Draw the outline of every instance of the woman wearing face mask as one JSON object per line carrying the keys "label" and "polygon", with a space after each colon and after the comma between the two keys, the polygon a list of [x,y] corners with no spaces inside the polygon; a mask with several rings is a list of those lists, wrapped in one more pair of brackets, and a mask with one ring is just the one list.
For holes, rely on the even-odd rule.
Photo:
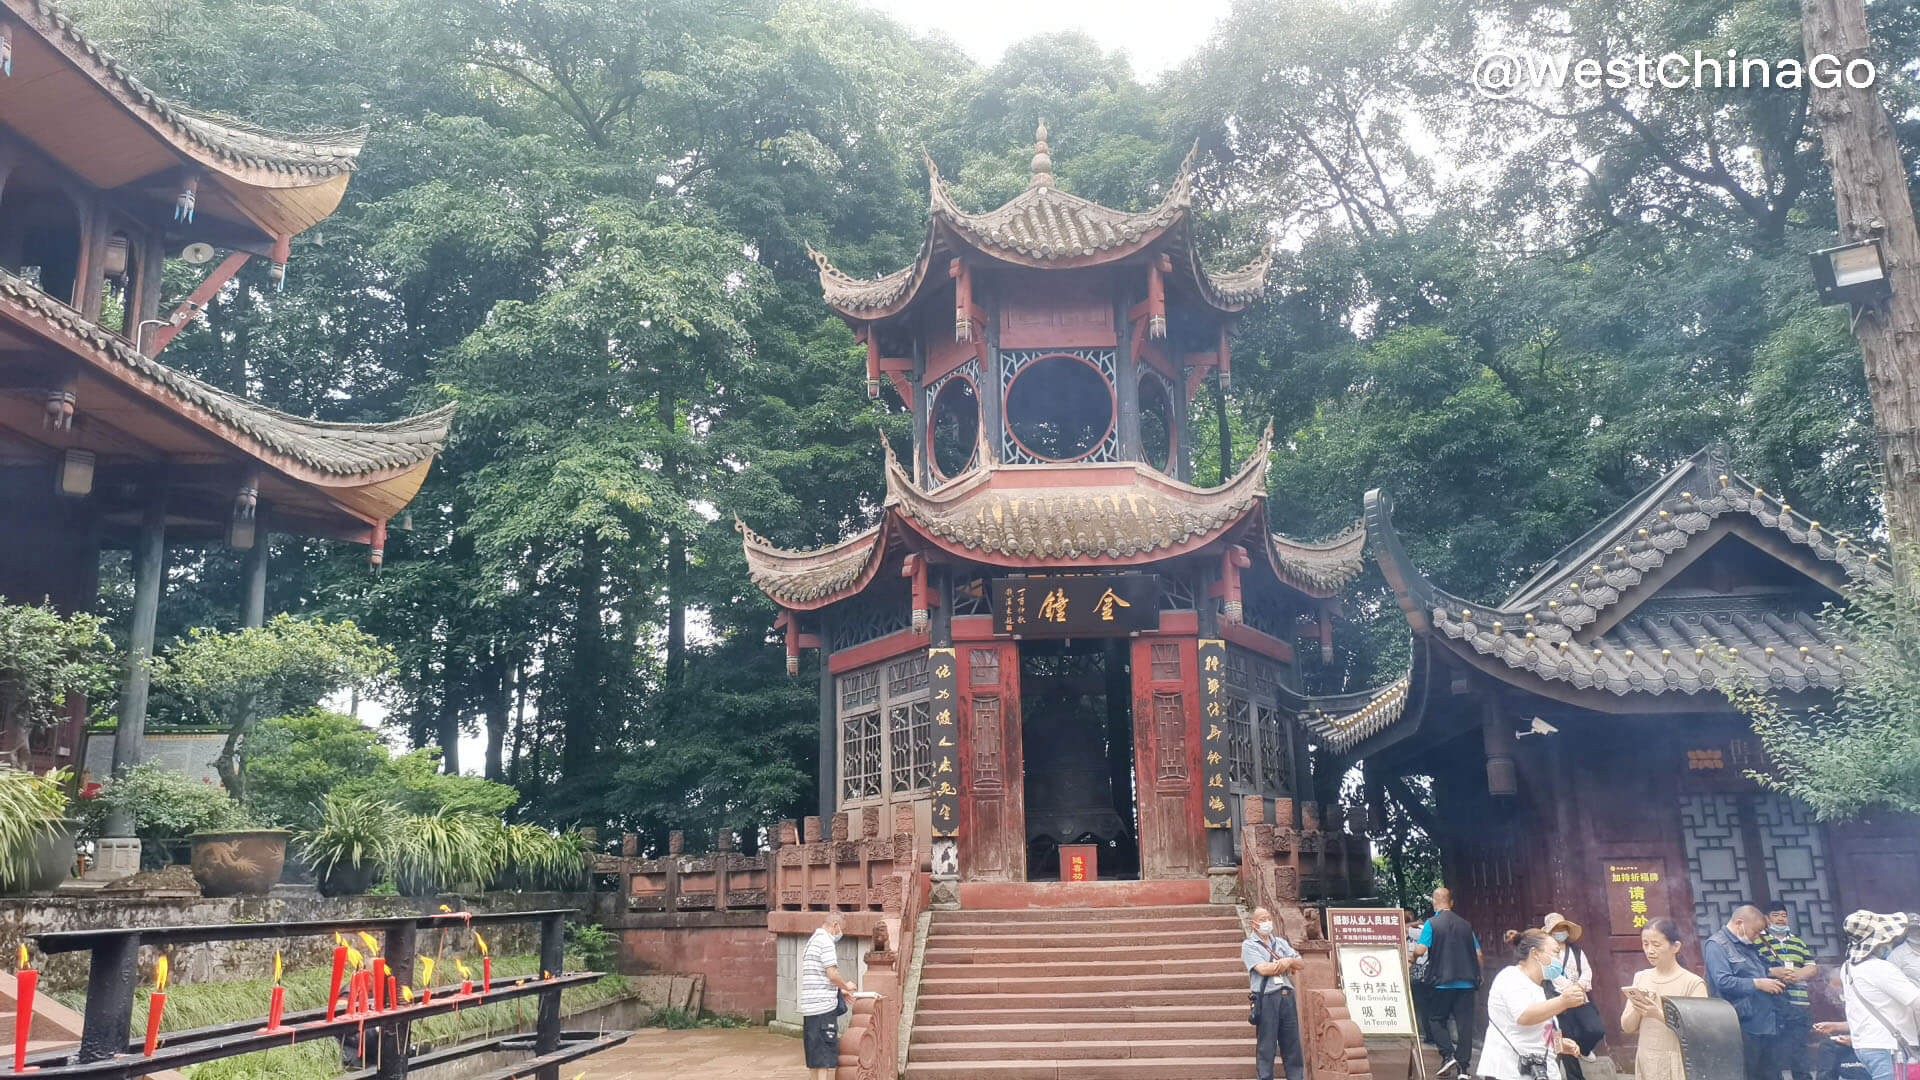
{"label": "woman wearing face mask", "polygon": [[1624,990],[1627,1002],[1621,1018],[1621,1029],[1628,1034],[1639,1033],[1634,1074],[1636,1080],[1685,1080],[1679,1037],[1664,1022],[1662,999],[1670,997],[1708,997],[1705,979],[1679,965],[1681,938],[1679,926],[1669,919],[1658,919],[1642,930],[1642,952],[1652,966],[1635,974],[1632,985]]}
{"label": "woman wearing face mask", "polygon": [[1586,1003],[1585,991],[1576,983],[1559,996],[1549,997],[1543,983],[1564,976],[1561,956],[1563,947],[1543,930],[1509,931],[1504,937],[1513,951],[1513,964],[1499,972],[1490,986],[1487,1007],[1489,1020],[1477,1073],[1491,1080],[1537,1080],[1542,1074],[1550,1080],[1561,1079],[1560,1055],[1579,1052],[1576,1043],[1560,1035],[1557,1019],[1565,1012]]}
{"label": "woman wearing face mask", "polygon": [[[1549,983],[1553,992],[1558,995],[1577,985],[1590,999],[1593,985],[1593,971],[1590,960],[1577,944],[1583,935],[1583,927],[1555,911],[1545,917],[1543,928],[1562,949],[1563,974]],[[1589,1000],[1586,1004],[1570,1009],[1559,1018],[1561,1033],[1576,1043],[1580,1052],[1562,1062],[1564,1073],[1572,1080],[1583,1080],[1584,1075],[1579,1062],[1579,1057],[1591,1055],[1606,1033],[1604,1022],[1597,1007]]]}

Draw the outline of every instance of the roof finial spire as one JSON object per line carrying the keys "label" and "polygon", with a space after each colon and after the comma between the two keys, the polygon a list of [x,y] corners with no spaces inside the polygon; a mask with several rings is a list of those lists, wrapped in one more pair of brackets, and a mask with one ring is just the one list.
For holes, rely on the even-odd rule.
{"label": "roof finial spire", "polygon": [[1048,132],[1043,118],[1037,125],[1035,151],[1031,163],[1033,174],[1029,187],[1053,186],[1053,179],[1051,172],[1052,164],[1047,140]]}

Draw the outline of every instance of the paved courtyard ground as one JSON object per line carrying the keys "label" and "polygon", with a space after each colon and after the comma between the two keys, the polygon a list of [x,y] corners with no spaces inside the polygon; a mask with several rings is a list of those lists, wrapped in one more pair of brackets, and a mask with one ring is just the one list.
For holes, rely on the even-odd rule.
{"label": "paved courtyard ground", "polygon": [[[587,1080],[663,1080],[683,1077],[701,1080],[806,1080],[801,1041],[763,1028],[674,1030],[649,1028],[640,1030],[624,1045],[583,1061]],[[565,1069],[562,1076],[573,1075]]]}

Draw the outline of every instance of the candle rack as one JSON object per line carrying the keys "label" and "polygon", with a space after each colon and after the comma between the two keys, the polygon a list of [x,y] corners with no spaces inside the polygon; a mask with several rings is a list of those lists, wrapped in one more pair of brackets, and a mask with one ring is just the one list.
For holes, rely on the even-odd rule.
{"label": "candle rack", "polygon": [[[561,1029],[560,996],[563,989],[596,981],[602,973],[577,972],[496,984],[485,994],[461,995],[458,983],[433,989],[430,1002],[418,1001],[381,1011],[327,1018],[326,1007],[285,1014],[278,1030],[266,1031],[263,1017],[167,1034],[152,1057],[130,1038],[139,949],[206,942],[329,936],[339,931],[380,933],[387,970],[402,985],[412,985],[418,932],[517,922],[539,922],[541,971],[558,973],[563,968],[564,930],[569,908],[519,912],[457,913],[349,920],[135,928],[49,933],[33,938],[43,954],[87,951],[91,963],[81,1040],[76,1049],[29,1056],[27,1073],[0,1072],[0,1080],[130,1080],[151,1073],[318,1039],[368,1038],[377,1064],[346,1075],[347,1080],[401,1080],[412,1070],[494,1051],[528,1051],[532,1057],[474,1080],[506,1080],[507,1076],[558,1080],[560,1066],[626,1041],[631,1032],[571,1032]],[[534,1032],[482,1038],[418,1054],[411,1052],[410,1030],[412,1022],[460,1009],[528,997],[539,998]]]}

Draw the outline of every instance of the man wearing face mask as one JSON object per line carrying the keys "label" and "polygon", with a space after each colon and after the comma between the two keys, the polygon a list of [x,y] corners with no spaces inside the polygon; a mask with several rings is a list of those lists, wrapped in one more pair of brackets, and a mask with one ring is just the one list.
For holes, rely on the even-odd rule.
{"label": "man wearing face mask", "polygon": [[1277,935],[1272,913],[1262,906],[1252,912],[1253,933],[1242,945],[1242,962],[1250,974],[1250,990],[1257,1022],[1257,1080],[1273,1080],[1276,1054],[1281,1060],[1287,1080],[1304,1080],[1305,1073],[1294,987],[1290,975],[1303,963],[1299,954],[1285,938]]}
{"label": "man wearing face mask", "polygon": [[1778,1042],[1779,1062],[1790,1070],[1795,1080],[1812,1080],[1809,1040],[1812,1031],[1810,983],[1818,974],[1818,966],[1812,962],[1811,949],[1792,931],[1788,909],[1777,903],[1770,906],[1767,915],[1767,931],[1760,944],[1760,952],[1769,966],[1769,974],[1786,984],[1783,1007],[1778,1010],[1780,1023]]}
{"label": "man wearing face mask", "polygon": [[1745,1075],[1750,1080],[1779,1080],[1781,1066],[1777,1049],[1785,983],[1772,976],[1768,965],[1754,943],[1765,933],[1766,918],[1756,906],[1744,905],[1736,909],[1725,926],[1709,937],[1702,946],[1710,992],[1733,1005],[1743,1035]]}

